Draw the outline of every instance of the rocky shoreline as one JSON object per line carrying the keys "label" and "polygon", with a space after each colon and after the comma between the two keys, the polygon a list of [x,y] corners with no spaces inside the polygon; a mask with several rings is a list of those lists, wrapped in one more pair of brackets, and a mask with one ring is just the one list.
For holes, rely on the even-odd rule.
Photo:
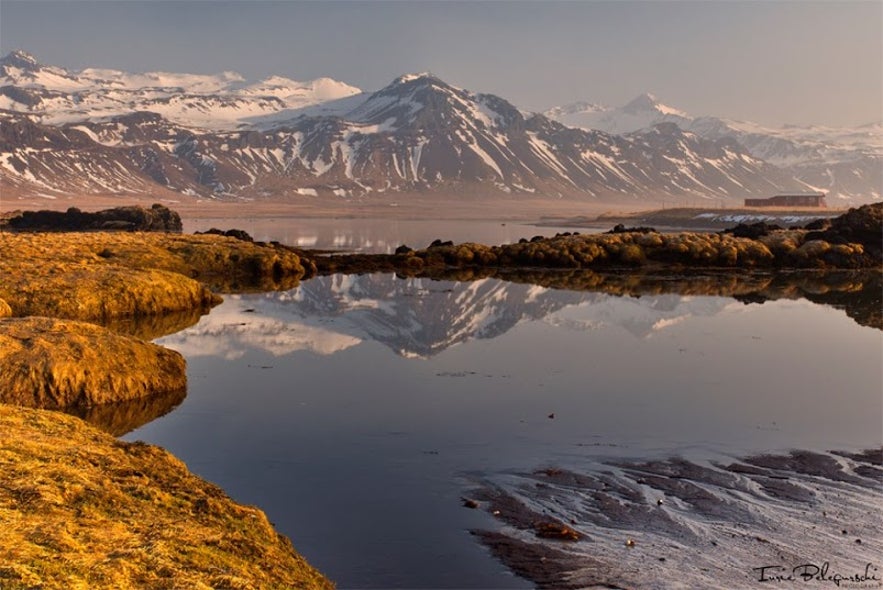
{"label": "rocky shoreline", "polygon": [[[144,341],[190,326],[221,299],[212,289],[227,292],[293,288],[308,271],[295,252],[277,245],[256,243],[221,235],[184,236],[171,227],[140,228],[160,231],[148,234],[105,222],[102,231],[58,232],[68,227],[28,227],[54,232],[0,232],[0,372],[4,377],[0,386],[0,520],[0,587],[5,589],[86,587],[93,588],[333,588],[333,584],[313,568],[273,528],[259,509],[237,505],[216,487],[190,474],[182,463],[163,450],[148,445],[121,443],[114,438],[173,409],[186,395],[185,360],[178,353]],[[126,216],[157,218],[157,207],[139,212],[123,207]],[[91,220],[108,218],[75,211],[64,217]],[[46,217],[22,215],[23,219],[40,220]],[[174,221],[165,209],[158,216]]]}
{"label": "rocky shoreline", "polygon": [[662,272],[679,272],[685,269],[765,270],[883,268],[883,204],[873,204],[850,210],[837,218],[814,222],[805,227],[786,229],[761,223],[748,226],[742,225],[716,233],[685,232],[677,233],[661,233],[647,227],[629,228],[618,226],[605,234],[584,234],[567,232],[550,237],[539,236],[513,244],[494,246],[472,243],[456,244],[436,239],[428,248],[415,250],[403,245],[393,255],[359,254],[316,256],[314,261],[320,274],[340,273],[395,272],[415,276],[452,268],[482,268],[515,269],[534,268],[618,270],[652,269]]}
{"label": "rocky shoreline", "polygon": [[[561,288],[595,289],[624,294],[639,294],[680,284],[685,291],[709,289],[731,294],[747,283],[745,297],[787,296],[792,290],[838,301],[840,292],[879,285],[883,242],[883,205],[873,204],[812,227],[794,229],[748,226],[713,234],[661,234],[649,228],[618,228],[606,234],[584,235],[568,233],[499,246],[437,241],[421,251],[402,246],[394,255],[352,255],[302,251],[275,243],[259,243],[240,231],[212,231],[202,235],[176,234],[173,214],[153,208],[151,214],[170,223],[156,231],[132,231],[100,215],[68,211],[68,218],[105,221],[78,233],[34,223],[25,231],[0,231],[0,355],[0,373],[11,376],[0,384],[0,461],[6,468],[0,482],[0,509],[14,515],[20,526],[0,535],[0,564],[0,580],[4,588],[58,587],[59,563],[84,563],[84,553],[98,551],[85,538],[112,552],[92,531],[79,495],[61,480],[43,481],[40,471],[48,458],[62,462],[72,441],[84,452],[107,456],[129,452],[125,469],[142,475],[152,468],[157,475],[131,478],[118,493],[98,482],[117,479],[113,459],[81,467],[80,486],[109,493],[102,517],[116,522],[126,510],[124,496],[173,496],[181,490],[162,474],[196,480],[171,456],[156,448],[125,445],[78,420],[46,409],[61,409],[118,435],[174,408],[185,397],[185,367],[181,356],[143,341],[183,329],[221,301],[216,292],[266,291],[292,288],[313,274],[395,272],[404,275],[469,280],[491,276]],[[141,522],[137,513],[127,511],[125,537],[171,520],[180,524],[162,543],[176,557],[156,571],[156,563],[136,557],[157,547],[155,533],[129,542],[130,550],[70,574],[91,587],[165,588],[184,580],[194,587],[329,587],[331,583],[310,568],[285,540],[261,524],[256,530],[243,524],[267,519],[256,509],[238,507],[217,490],[208,493],[219,505],[201,497],[184,506],[170,502],[152,522]],[[216,539],[227,553],[249,558],[239,562],[226,553],[220,558],[188,532],[207,507],[223,505],[224,518],[206,524],[197,537]],[[824,278],[778,281],[783,272],[797,270],[845,270],[836,281]],[[883,328],[883,314],[852,310],[848,302],[843,306],[858,322]],[[30,550],[27,564],[8,551],[19,545]],[[209,555],[228,564],[222,575],[211,566]],[[65,530],[35,542],[36,530]],[[47,525],[44,500],[60,520]],[[25,490],[22,482],[34,480],[46,484]],[[42,220],[46,217],[21,214],[20,219]],[[126,219],[141,215],[124,207]]]}

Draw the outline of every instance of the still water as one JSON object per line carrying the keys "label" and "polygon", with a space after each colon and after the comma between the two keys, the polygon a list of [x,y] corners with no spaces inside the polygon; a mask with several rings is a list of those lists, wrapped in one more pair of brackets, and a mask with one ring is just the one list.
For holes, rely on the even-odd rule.
{"label": "still water", "polygon": [[[529,239],[536,235],[553,235],[560,231],[574,231],[574,228],[538,227],[527,223],[477,220],[448,221],[344,218],[293,218],[289,217],[261,218],[244,217],[239,219],[227,219],[205,218],[184,220],[184,232],[204,231],[214,227],[226,229],[233,227],[246,231],[257,240],[264,241],[274,240],[299,248],[371,253],[392,253],[400,245],[404,244],[416,249],[427,247],[434,239],[450,240],[456,243],[473,242],[496,245],[517,242],[520,238]],[[611,228],[600,227],[589,229],[581,228],[576,230],[586,234]]]}
{"label": "still water", "polygon": [[[465,283],[380,275],[316,277],[287,292],[225,296],[225,302],[190,328],[157,341],[188,358],[188,396],[175,411],[125,436],[163,446],[187,463],[191,470],[224,488],[237,501],[260,506],[302,554],[343,588],[531,588],[492,557],[468,531],[501,527],[487,511],[462,508],[460,498],[488,481],[506,488],[508,479],[547,466],[591,472],[610,462],[682,457],[698,461],[729,460],[749,454],[793,449],[857,451],[882,444],[883,388],[881,331],[855,323],[841,310],[800,299],[747,304],[731,298],[661,294],[637,298],[554,289],[489,279]],[[869,552],[882,542],[872,533],[863,546]],[[870,507],[883,507],[874,495]]]}

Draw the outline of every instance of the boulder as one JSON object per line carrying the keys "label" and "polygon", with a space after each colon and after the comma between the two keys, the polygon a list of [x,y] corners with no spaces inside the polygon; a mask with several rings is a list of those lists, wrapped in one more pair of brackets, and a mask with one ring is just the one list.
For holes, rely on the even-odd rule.
{"label": "boulder", "polygon": [[3,376],[0,386],[0,403],[45,409],[61,409],[123,402],[186,389],[185,361],[179,353],[150,343],[116,333],[93,324],[41,317],[0,319],[0,372]]}
{"label": "boulder", "polygon": [[822,232],[828,237],[827,241],[831,243],[857,243],[862,245],[871,252],[879,253],[883,247],[883,203],[876,203],[851,209],[844,214],[831,220],[830,228]]}
{"label": "boulder", "polygon": [[768,224],[765,222],[758,222],[750,224],[739,223],[736,227],[723,230],[721,234],[731,234],[735,237],[739,237],[755,239],[769,235],[771,232],[784,229],[780,226],[775,224]]}
{"label": "boulder", "polygon": [[252,236],[243,230],[238,229],[222,230],[215,228],[211,228],[203,232],[193,232],[197,235],[218,235],[228,237],[232,237],[242,241],[255,242]]}

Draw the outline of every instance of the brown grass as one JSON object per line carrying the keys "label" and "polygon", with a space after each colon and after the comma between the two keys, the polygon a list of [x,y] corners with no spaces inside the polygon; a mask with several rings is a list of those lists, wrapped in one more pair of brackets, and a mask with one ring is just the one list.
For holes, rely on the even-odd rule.
{"label": "brown grass", "polygon": [[5,300],[14,316],[41,315],[63,318],[109,322],[112,318],[157,315],[186,310],[204,310],[220,301],[208,288],[232,291],[256,289],[267,290],[294,287],[305,272],[299,257],[289,250],[218,236],[200,236],[148,233],[4,233],[0,234],[0,300]]}
{"label": "brown grass", "polygon": [[118,334],[93,324],[47,318],[30,317],[0,319],[0,373],[3,377],[0,387],[0,403],[15,404],[29,407],[53,409],[71,407],[86,407],[132,400],[186,388],[186,374],[184,358],[178,353],[156,345]]}
{"label": "brown grass", "polygon": [[79,420],[62,414],[0,405],[0,530],[0,586],[5,590],[33,589],[126,589],[229,588],[237,589],[282,588],[332,588],[332,584],[296,554],[287,538],[276,533],[260,509],[235,504],[218,488],[190,474],[184,465],[164,450],[140,443],[123,443],[86,425]]}
{"label": "brown grass", "polygon": [[[159,448],[118,442],[74,417],[44,410],[33,410],[1,404],[63,409],[119,435],[175,407],[185,397],[185,360],[177,353],[123,334],[152,338],[195,322],[201,313],[221,300],[206,285],[225,290],[291,288],[305,272],[298,256],[287,249],[216,236],[124,233],[61,233],[17,234],[0,232],[0,318],[0,327],[0,587],[4,589],[329,588],[333,585],[296,553],[287,539],[277,534],[260,510],[235,504],[216,487],[190,474],[181,462]],[[112,329],[74,320],[99,321]]]}

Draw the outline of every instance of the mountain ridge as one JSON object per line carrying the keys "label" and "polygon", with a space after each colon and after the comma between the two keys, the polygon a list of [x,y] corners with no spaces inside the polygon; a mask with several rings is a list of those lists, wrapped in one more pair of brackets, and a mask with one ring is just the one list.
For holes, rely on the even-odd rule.
{"label": "mountain ridge", "polygon": [[[633,203],[670,197],[685,197],[713,203],[814,188],[756,157],[730,137],[708,138],[668,121],[622,135],[568,127],[540,113],[525,113],[501,97],[457,88],[428,72],[400,76],[376,92],[366,92],[324,77],[305,84],[275,75],[251,85],[232,71],[213,76],[164,73],[128,74],[114,70],[82,70],[105,78],[99,88],[81,88],[88,81],[79,74],[41,63],[27,54],[15,53],[0,60],[0,186],[9,194],[148,194],[160,192],[210,199],[374,198],[378,195],[445,194],[541,198]],[[630,106],[636,112],[657,102],[649,94]],[[681,117],[680,112],[667,106],[666,116]],[[173,85],[190,81],[199,91]]]}
{"label": "mountain ridge", "polygon": [[861,202],[879,200],[883,193],[883,121],[847,128],[835,128],[818,125],[803,126],[785,125],[780,128],[772,128],[754,123],[710,116],[694,116],[665,104],[650,93],[640,95],[622,107],[615,108],[582,101],[549,109],[544,114],[565,124],[584,129],[595,129],[611,133],[630,133],[662,123],[673,123],[706,139],[732,138],[745,148],[752,156],[779,167],[809,187],[829,194],[829,202]]}

